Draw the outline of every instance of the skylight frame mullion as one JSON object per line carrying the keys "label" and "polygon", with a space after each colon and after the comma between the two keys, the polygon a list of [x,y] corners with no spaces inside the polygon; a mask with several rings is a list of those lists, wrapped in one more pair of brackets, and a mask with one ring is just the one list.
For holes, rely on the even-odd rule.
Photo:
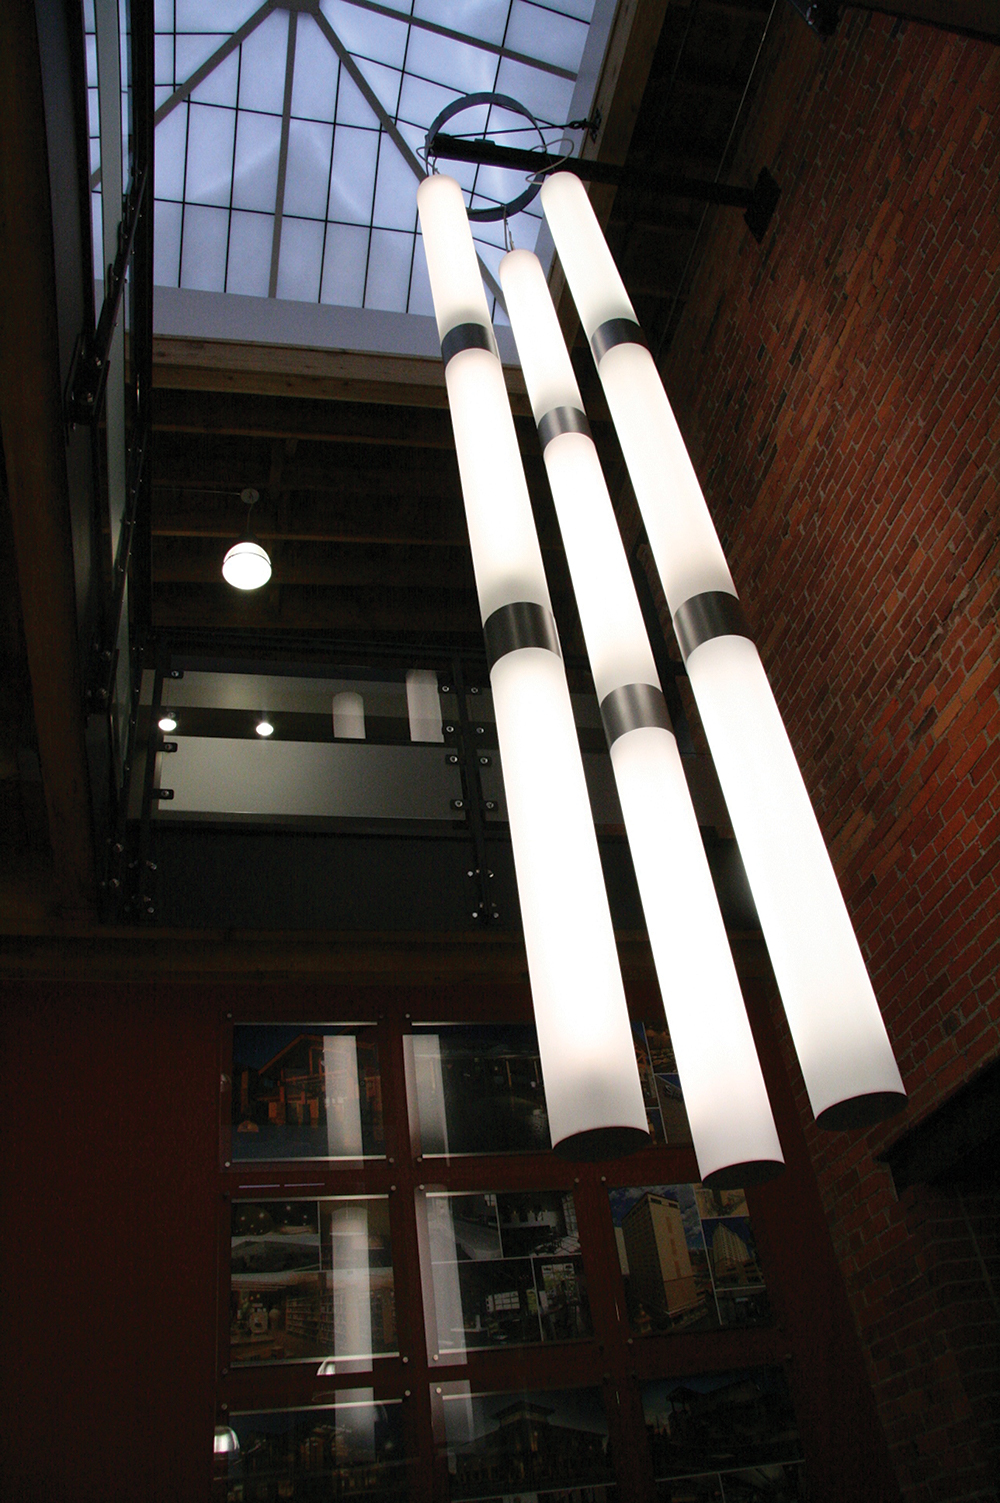
{"label": "skylight frame mullion", "polygon": [[294,64],[297,33],[297,9],[288,10],[288,24],[285,73],[274,218],[272,234],[272,247],[268,289],[268,298],[276,298],[284,204],[294,71]]}
{"label": "skylight frame mullion", "polygon": [[330,157],[326,203],[324,217],[323,238],[320,262],[320,270],[317,302],[322,305],[326,261],[332,191],[334,154],[336,148],[339,108],[339,97],[342,65],[338,62],[334,95],[333,119],[331,127]]}
{"label": "skylight frame mullion", "polygon": [[[501,44],[492,43],[437,23],[381,5],[375,0],[344,0],[347,4],[397,20],[406,21],[409,26],[448,38],[484,51],[496,54],[501,60],[507,58],[546,73],[574,82],[578,73],[506,48]],[[509,26],[510,13],[508,9],[508,17],[504,34]],[[579,19],[567,15],[565,19]],[[564,16],[565,12],[552,12]]]}
{"label": "skylight frame mullion", "polygon": [[229,190],[225,262],[223,287],[228,293],[229,275],[229,261],[231,244],[233,205],[237,143],[240,121],[239,101],[242,70],[242,45],[237,56],[236,101],[233,137],[232,163]]}

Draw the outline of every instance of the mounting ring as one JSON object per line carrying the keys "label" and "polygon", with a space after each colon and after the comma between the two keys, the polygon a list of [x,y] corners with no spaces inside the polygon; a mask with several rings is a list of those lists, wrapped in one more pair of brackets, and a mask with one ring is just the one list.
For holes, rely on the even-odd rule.
{"label": "mounting ring", "polygon": [[[437,134],[445,123],[464,110],[483,104],[495,104],[526,119],[537,131],[542,151],[547,153],[547,144],[539,122],[523,104],[509,96],[491,92],[481,92],[467,95],[453,101],[440,112],[429,127],[425,141],[424,155],[428,163],[436,154],[434,148]],[[533,182],[522,192],[508,202],[489,209],[468,210],[468,219],[475,222],[496,222],[518,213],[534,200],[541,188],[541,182]]]}

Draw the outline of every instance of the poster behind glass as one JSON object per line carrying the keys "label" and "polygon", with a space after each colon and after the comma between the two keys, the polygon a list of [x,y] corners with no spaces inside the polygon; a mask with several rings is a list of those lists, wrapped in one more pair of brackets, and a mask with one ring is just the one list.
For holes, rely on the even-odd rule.
{"label": "poster behind glass", "polygon": [[808,1503],[809,1494],[797,1424],[783,1371],[776,1366],[693,1375],[643,1384],[642,1403],[654,1474],[656,1503],[783,1503]]}
{"label": "poster behind glass", "polygon": [[523,1191],[506,1193],[428,1194],[424,1202],[434,1308],[428,1319],[430,1338],[438,1355],[471,1350],[578,1340],[590,1337],[593,1331],[573,1195],[568,1191]]}
{"label": "poster behind glass", "polygon": [[395,1304],[387,1196],[290,1200],[233,1201],[231,1235],[230,1364],[234,1366],[333,1360],[367,1367],[374,1356],[397,1354]]}
{"label": "poster behind glass", "polygon": [[227,1503],[271,1503],[278,1499],[298,1503],[323,1498],[377,1499],[381,1503],[403,1503],[408,1496],[402,1405],[399,1401],[374,1402],[371,1390],[346,1390],[337,1395],[335,1403],[321,1408],[233,1413],[227,1422],[236,1439],[236,1447],[215,1458],[216,1483],[224,1484]]}
{"label": "poster behind glass", "polygon": [[268,1025],[246,1024],[233,1027],[232,1116],[232,1162],[248,1162],[382,1157],[385,1152],[378,1053],[375,1027],[315,1025]]}
{"label": "poster behind glass", "polygon": [[624,1187],[608,1191],[631,1328],[639,1335],[765,1325],[772,1319],[744,1190],[716,1190],[685,1184]]}
{"label": "poster behind glass", "polygon": [[595,1388],[472,1394],[467,1383],[443,1384],[435,1390],[440,1397],[451,1503],[472,1499],[522,1499],[531,1503],[612,1503],[618,1496],[609,1449],[608,1426],[600,1391]]}
{"label": "poster behind glass", "polygon": [[655,1144],[672,1146],[691,1143],[691,1132],[683,1099],[678,1071],[669,1034],[665,1026],[632,1021],[632,1029],[636,1058],[650,1133]]}

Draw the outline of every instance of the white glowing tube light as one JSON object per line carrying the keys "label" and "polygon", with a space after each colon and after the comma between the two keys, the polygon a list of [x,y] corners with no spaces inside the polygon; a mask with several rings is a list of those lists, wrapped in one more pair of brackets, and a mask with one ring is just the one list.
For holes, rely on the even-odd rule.
{"label": "white glowing tube light", "polygon": [[503,376],[461,192],[453,179],[433,175],[419,186],[417,202],[437,320],[481,610],[491,665],[491,682],[552,1144],[569,1157],[605,1157],[632,1150],[649,1137],[622,982],[565,673],[555,634],[547,586]]}
{"label": "white glowing tube light", "polygon": [[626,292],[581,182],[568,173],[551,176],[541,190],[543,207],[569,285],[594,355],[686,662],[686,667],[733,823],[816,1120],[826,1127],[865,1126],[897,1110],[906,1101],[901,1079],[839,887],[760,659],[743,623],[732,579],[693,467]]}
{"label": "white glowing tube light", "polygon": [[500,278],[543,451],[597,693],[605,720],[612,762],[702,1181],[715,1186],[743,1185],[771,1177],[783,1167],[781,1151],[708,864],[603,473],[584,418],[582,401],[539,260],[529,252],[516,249],[501,261]]}

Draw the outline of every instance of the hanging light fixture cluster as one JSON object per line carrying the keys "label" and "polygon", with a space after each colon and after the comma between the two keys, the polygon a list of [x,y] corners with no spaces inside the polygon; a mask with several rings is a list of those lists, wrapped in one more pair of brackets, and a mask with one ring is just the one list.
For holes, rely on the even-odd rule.
{"label": "hanging light fixture cluster", "polygon": [[[505,387],[461,191],[451,178],[432,175],[418,189],[418,206],[439,332],[487,647],[542,1066],[554,1145],[571,1156],[608,1156],[646,1140],[645,1117],[568,693]],[[738,841],[816,1119],[825,1127],[868,1126],[906,1103],[902,1083],[840,890],[691,462],[607,244],[579,178],[564,172],[545,179],[542,206],[597,364]],[[781,1171],[782,1155],[684,775],[600,465],[541,266],[532,254],[513,250],[500,265],[501,280],[538,430],[589,655],[702,1179],[717,1186],[747,1184]]]}

